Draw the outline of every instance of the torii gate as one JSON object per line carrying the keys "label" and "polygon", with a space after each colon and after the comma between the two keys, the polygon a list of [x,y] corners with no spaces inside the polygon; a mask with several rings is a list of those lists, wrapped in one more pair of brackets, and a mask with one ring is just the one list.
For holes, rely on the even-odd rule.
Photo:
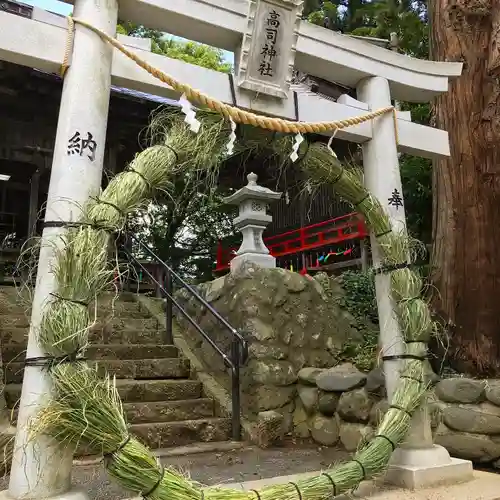
{"label": "torii gate", "polygon": [[[74,0],[74,16],[114,36],[118,17],[179,36],[235,52],[237,56],[236,83],[227,75],[154,54],[136,47],[131,50],[155,67],[221,101],[272,116],[305,121],[330,121],[356,117],[391,105],[391,99],[415,102],[426,102],[447,91],[449,80],[461,75],[462,63],[441,63],[417,60],[299,20],[303,0],[131,0],[97,0]],[[76,220],[79,207],[100,188],[111,84],[161,96],[180,98],[173,90],[150,76],[88,29],[77,25],[69,66],[64,81],[45,220]],[[394,193],[402,193],[397,151],[430,158],[449,156],[448,132],[412,123],[409,114],[398,112],[395,127],[391,114],[337,132],[337,138],[362,144],[366,185],[389,213],[394,228],[406,229],[404,207],[390,202]],[[83,492],[71,490],[72,453],[55,448],[43,438],[32,440],[28,434],[28,422],[51,393],[50,376],[38,367],[26,366],[9,490],[4,494],[11,498],[87,498]],[[62,18],[35,8],[32,20],[0,12],[0,59],[53,73],[59,72],[68,47],[66,23]],[[414,488],[453,478],[463,480],[473,472],[470,463],[451,459],[444,448],[433,446],[429,423],[424,410],[417,418],[407,443],[396,451],[387,477],[391,482]],[[403,350],[401,335],[389,295],[389,277],[378,274],[376,285],[382,344],[386,354],[398,356]],[[343,95],[335,103],[311,94],[291,95],[290,74],[294,67],[303,72],[356,89],[358,100]],[[49,268],[53,257],[51,249],[43,248],[40,255],[27,357],[43,356],[34,334],[41,317],[41,308],[55,285]],[[271,42],[280,61],[272,74],[259,72],[258,42],[265,34],[262,23],[270,8],[281,16],[283,32]],[[77,134],[93,140],[93,154],[69,155],[70,140]],[[388,396],[392,395],[398,380],[397,360],[385,361]],[[58,234],[62,229],[53,227],[44,229],[44,235]],[[379,263],[376,242],[372,239],[375,265]]]}

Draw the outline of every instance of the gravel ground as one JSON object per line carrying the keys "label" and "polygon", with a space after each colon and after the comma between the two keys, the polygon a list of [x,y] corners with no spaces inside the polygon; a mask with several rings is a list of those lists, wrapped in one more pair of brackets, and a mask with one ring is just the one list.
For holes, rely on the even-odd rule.
{"label": "gravel ground", "polygon": [[[347,457],[345,452],[330,448],[321,448],[302,445],[296,445],[262,450],[258,448],[251,447],[232,452],[203,453],[180,457],[170,457],[161,460],[164,465],[170,465],[190,474],[191,478],[204,484],[211,485],[226,483],[241,482],[310,471],[325,469],[334,463]],[[108,478],[102,466],[74,466],[73,484],[82,486],[88,493],[91,500],[118,500],[135,496],[120,488]],[[8,477],[0,481],[0,491],[8,486]]]}

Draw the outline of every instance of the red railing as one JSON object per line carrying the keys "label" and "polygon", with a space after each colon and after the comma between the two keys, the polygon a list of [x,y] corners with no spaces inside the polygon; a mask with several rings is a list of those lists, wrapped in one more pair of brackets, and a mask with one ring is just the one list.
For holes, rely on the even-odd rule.
{"label": "red railing", "polygon": [[[319,248],[330,245],[338,244],[345,241],[364,238],[368,233],[363,219],[361,215],[355,212],[346,215],[287,232],[274,236],[264,238],[264,241],[270,252],[275,257],[281,257],[287,255],[291,255]],[[223,247],[222,242],[219,241],[216,257],[216,266],[215,271],[223,271],[227,269],[238,248],[231,248],[227,249]]]}

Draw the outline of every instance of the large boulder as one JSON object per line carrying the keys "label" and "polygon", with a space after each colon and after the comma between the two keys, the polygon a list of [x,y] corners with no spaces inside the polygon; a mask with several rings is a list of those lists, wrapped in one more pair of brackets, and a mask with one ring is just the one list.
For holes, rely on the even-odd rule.
{"label": "large boulder", "polygon": [[313,386],[316,386],[316,380],[317,376],[323,372],[324,370],[320,368],[308,367],[303,367],[298,373],[298,378],[300,383]]}
{"label": "large boulder", "polygon": [[369,426],[355,423],[342,422],[340,425],[340,429],[339,433],[341,442],[345,449],[350,452],[356,451],[360,445],[370,440],[374,433],[373,428]]}
{"label": "large boulder", "polygon": [[314,414],[318,409],[318,389],[315,387],[305,386],[298,384],[298,395],[301,402],[305,410],[309,414]]}
{"label": "large boulder", "polygon": [[293,414],[293,432],[294,436],[301,438],[307,438],[310,436],[309,421],[309,417],[306,412],[304,408],[301,404],[297,404]]}
{"label": "large boulder", "polygon": [[488,401],[489,401],[495,405],[500,407],[500,380],[493,380],[486,383],[485,395]]}
{"label": "large boulder", "polygon": [[367,391],[363,388],[343,393],[339,399],[338,408],[338,413],[342,419],[348,422],[357,422],[364,423],[368,422],[370,416],[370,412],[373,405],[373,401]]}
{"label": "large boulder", "polygon": [[385,379],[383,371],[381,367],[376,367],[367,374],[366,390],[370,393],[377,395],[383,395],[385,392]]}
{"label": "large boulder", "polygon": [[435,394],[440,400],[449,403],[459,403],[470,404],[479,403],[485,400],[485,382],[481,380],[477,380],[465,378],[451,378],[442,380],[435,386]]}
{"label": "large boulder", "polygon": [[340,392],[349,391],[365,385],[367,380],[366,375],[359,371],[351,363],[344,363],[324,371],[316,377],[316,383],[317,387],[323,391]]}
{"label": "large boulder", "polygon": [[445,447],[453,457],[470,460],[481,463],[487,463],[500,458],[500,439],[491,437],[481,434],[457,432],[447,428],[445,424],[440,424],[435,435],[435,443]]}
{"label": "large boulder", "polygon": [[288,361],[266,360],[259,360],[250,362],[250,367],[253,371],[253,380],[258,383],[266,385],[284,386],[288,386],[295,383],[297,380],[297,375],[292,365]]}
{"label": "large boulder", "polygon": [[472,433],[492,435],[500,434],[500,409],[490,403],[483,403],[479,405],[447,405],[442,411],[443,422],[452,430]]}
{"label": "large boulder", "polygon": [[256,413],[263,411],[282,408],[293,400],[296,393],[296,387],[293,385],[285,387],[279,387],[267,385],[257,385],[250,395],[247,398],[247,403],[252,411]]}
{"label": "large boulder", "polygon": [[319,411],[323,414],[327,416],[333,416],[336,412],[338,407],[338,403],[340,398],[340,394],[332,392],[320,391],[319,395],[318,404]]}
{"label": "large boulder", "polygon": [[333,446],[338,442],[339,436],[339,426],[337,420],[334,418],[329,418],[317,413],[317,415],[311,419],[310,426],[311,437],[319,444],[327,446]]}

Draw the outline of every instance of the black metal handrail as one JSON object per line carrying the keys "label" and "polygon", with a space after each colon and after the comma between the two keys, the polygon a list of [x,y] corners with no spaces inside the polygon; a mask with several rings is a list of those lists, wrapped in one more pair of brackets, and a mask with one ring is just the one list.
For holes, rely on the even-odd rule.
{"label": "black metal handrail", "polygon": [[[241,440],[241,419],[240,414],[241,410],[240,387],[240,367],[246,360],[248,356],[248,344],[241,334],[224,318],[190,285],[159,257],[154,253],[152,249],[137,237],[129,233],[126,236],[159,265],[165,273],[165,280],[163,284],[133,255],[132,250],[124,244],[122,248],[130,263],[140,268],[148,276],[161,292],[166,301],[166,329],[164,339],[165,344],[173,344],[173,305],[179,312],[191,325],[212,347],[222,358],[225,365],[231,372],[232,402],[232,438],[237,441]],[[208,310],[212,315],[231,334],[231,347],[229,355],[224,352],[180,304],[174,297],[173,288],[174,279],[183,290],[185,290],[198,301],[200,305]]]}

